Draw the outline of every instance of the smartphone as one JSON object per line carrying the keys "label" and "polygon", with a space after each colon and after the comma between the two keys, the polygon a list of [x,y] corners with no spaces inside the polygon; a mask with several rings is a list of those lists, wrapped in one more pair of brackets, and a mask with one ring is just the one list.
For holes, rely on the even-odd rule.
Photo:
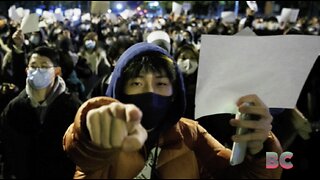
{"label": "smartphone", "polygon": [[[246,154],[247,148],[247,142],[233,142],[232,152],[231,154],[230,163],[232,166],[237,165],[242,163]],[[242,113],[238,112],[236,115],[236,119],[245,120],[257,120],[259,119],[257,115],[254,115]],[[245,128],[239,128],[239,126],[236,130],[236,135],[242,135],[247,133],[252,130]],[[245,105],[247,106],[251,106],[254,104],[246,102]]]}

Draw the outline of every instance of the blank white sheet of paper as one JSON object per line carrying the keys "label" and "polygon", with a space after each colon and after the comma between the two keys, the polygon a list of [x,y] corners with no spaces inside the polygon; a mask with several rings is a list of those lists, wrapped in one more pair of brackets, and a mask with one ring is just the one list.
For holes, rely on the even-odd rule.
{"label": "blank white sheet of paper", "polygon": [[259,36],[233,36],[211,35],[202,35],[202,42],[200,52],[197,86],[195,104],[195,119],[203,116],[222,113],[237,113],[236,101],[239,97],[249,94],[257,94],[269,108],[293,108],[296,104],[299,95],[307,77],[320,52],[320,40],[319,36],[303,35]]}

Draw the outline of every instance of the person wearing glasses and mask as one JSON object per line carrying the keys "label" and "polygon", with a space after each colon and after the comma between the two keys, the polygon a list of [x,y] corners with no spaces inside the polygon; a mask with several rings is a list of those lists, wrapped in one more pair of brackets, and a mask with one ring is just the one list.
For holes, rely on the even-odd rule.
{"label": "person wearing glasses and mask", "polygon": [[[182,117],[185,109],[185,92],[182,75],[177,64],[166,50],[154,44],[143,42],[134,45],[127,49],[120,57],[115,67],[106,95],[89,99],[79,109],[75,118],[75,122],[68,128],[64,137],[64,148],[77,165],[77,169],[74,178],[103,179],[148,179],[152,178],[169,179],[228,178],[280,178],[282,172],[281,168],[273,169],[266,169],[266,160],[265,155],[267,151],[282,153],[280,143],[271,131],[272,117],[264,103],[255,95],[247,95],[240,97],[237,104],[241,113],[252,113],[261,117],[256,122],[244,123],[232,118],[230,122],[231,126],[252,128],[252,133],[245,135],[236,135],[231,138],[237,142],[244,141],[248,143],[247,154],[244,163],[232,167],[229,162],[231,151],[222,145],[201,126],[196,121]],[[253,102],[255,106],[245,107],[242,102]]]}
{"label": "person wearing glasses and mask", "polygon": [[3,144],[4,160],[3,175],[5,179],[17,178],[18,179],[34,179],[57,178],[57,179],[72,178],[75,170],[75,165],[63,150],[62,141],[63,136],[67,128],[73,121],[77,110],[80,106],[81,102],[77,97],[72,95],[68,92],[64,81],[60,76],[61,70],[59,63],[59,55],[55,50],[41,45],[31,52],[26,69],[27,76],[25,89],[6,106],[0,117],[0,137]]}

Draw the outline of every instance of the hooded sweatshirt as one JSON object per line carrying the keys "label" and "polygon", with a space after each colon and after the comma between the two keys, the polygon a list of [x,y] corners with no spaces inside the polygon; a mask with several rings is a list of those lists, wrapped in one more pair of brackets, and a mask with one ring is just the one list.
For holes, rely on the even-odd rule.
{"label": "hooded sweatshirt", "polygon": [[[126,51],[121,55],[113,72],[112,78],[107,90],[106,95],[107,96],[117,99],[121,99],[121,96],[125,82],[124,81],[123,72],[127,64],[137,57],[147,53],[149,54],[156,53],[160,53],[168,57],[173,60],[171,56],[167,51],[160,47],[151,43],[142,42],[136,44],[132,46]],[[167,128],[177,123],[182,116],[185,110],[186,105],[185,94],[185,88],[182,74],[179,69],[177,65],[176,61],[173,61],[176,73],[178,88],[174,90],[175,96],[172,107],[176,108],[171,108],[169,120],[165,122],[167,124],[162,124],[163,128]]]}
{"label": "hooded sweatshirt", "polygon": [[[146,54],[156,54],[160,53],[168,57],[173,60],[169,53],[165,50],[156,45],[150,43],[142,42],[132,46],[126,51],[121,55],[117,63],[118,63],[114,70],[111,81],[106,93],[107,96],[117,99],[121,101],[122,100],[121,95],[123,92],[124,82],[123,77],[124,73],[123,72],[125,68],[131,61],[140,56]],[[178,89],[175,89],[175,97],[172,103],[173,103],[171,107],[176,107],[174,108],[170,108],[168,114],[166,118],[155,130],[148,133],[148,139],[145,144],[147,149],[147,153],[150,157],[149,151],[155,146],[155,152],[158,152],[158,143],[160,134],[171,127],[179,121],[183,114],[185,110],[186,103],[185,96],[185,92],[182,73],[180,72],[178,67],[175,61],[173,61],[177,79]]]}

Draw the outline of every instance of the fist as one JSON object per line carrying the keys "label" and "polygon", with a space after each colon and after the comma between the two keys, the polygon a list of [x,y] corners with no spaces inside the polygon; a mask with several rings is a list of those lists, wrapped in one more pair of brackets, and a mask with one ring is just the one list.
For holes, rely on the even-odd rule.
{"label": "fist", "polygon": [[110,104],[102,106],[98,108],[90,110],[87,114],[86,119],[86,124],[89,131],[90,136],[93,143],[99,146],[107,149],[114,148],[120,148],[125,151],[134,151],[138,150],[142,147],[144,143],[147,138],[147,132],[140,123],[142,115],[142,113],[135,105],[131,104],[125,104],[118,102],[114,102]]}

